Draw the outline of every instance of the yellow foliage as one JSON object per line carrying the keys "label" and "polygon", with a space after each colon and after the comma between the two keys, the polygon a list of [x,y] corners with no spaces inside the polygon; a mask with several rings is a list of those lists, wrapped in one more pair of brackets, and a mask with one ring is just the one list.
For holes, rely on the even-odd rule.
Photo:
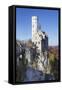
{"label": "yellow foliage", "polygon": [[54,61],[55,59],[55,55],[53,53],[49,53],[49,60]]}

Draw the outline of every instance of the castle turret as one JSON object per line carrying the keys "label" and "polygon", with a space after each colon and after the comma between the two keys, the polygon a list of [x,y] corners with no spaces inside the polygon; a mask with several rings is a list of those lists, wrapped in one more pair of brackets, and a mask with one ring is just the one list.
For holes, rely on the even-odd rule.
{"label": "castle turret", "polygon": [[36,16],[32,16],[32,42],[33,42],[35,38],[34,37],[34,36],[38,29],[38,17]]}

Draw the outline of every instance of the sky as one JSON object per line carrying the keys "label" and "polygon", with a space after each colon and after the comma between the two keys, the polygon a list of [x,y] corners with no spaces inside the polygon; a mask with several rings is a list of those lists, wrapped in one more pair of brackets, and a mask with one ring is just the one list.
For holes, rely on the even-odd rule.
{"label": "sky", "polygon": [[32,16],[38,16],[40,25],[41,25],[41,31],[43,31],[47,33],[48,37],[48,42],[49,46],[54,46],[58,45],[58,10],[54,10],[40,9],[36,9],[22,8],[16,8],[16,39],[19,40],[25,40],[32,39]]}

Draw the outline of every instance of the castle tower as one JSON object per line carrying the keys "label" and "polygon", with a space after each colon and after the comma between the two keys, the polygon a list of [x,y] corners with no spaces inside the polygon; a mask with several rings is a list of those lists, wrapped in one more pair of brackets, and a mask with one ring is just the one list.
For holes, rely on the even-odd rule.
{"label": "castle tower", "polygon": [[35,45],[36,43],[36,45],[40,51],[41,53],[41,41],[42,37],[39,36],[40,31],[39,33],[40,29],[39,31],[40,28],[38,27],[40,27],[39,20],[38,16],[32,16],[32,41]]}
{"label": "castle tower", "polygon": [[34,39],[36,38],[34,38],[36,31],[37,33],[38,27],[38,17],[36,16],[32,16],[32,42],[36,41]]}

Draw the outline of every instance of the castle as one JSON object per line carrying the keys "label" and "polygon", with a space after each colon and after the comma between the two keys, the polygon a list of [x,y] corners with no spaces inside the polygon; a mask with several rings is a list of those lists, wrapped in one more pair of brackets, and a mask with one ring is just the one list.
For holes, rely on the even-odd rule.
{"label": "castle", "polygon": [[38,51],[40,54],[38,61],[38,69],[44,71],[45,69],[46,67],[47,69],[48,61],[48,55],[47,57],[48,51],[48,37],[46,33],[41,30],[41,26],[40,25],[38,16],[32,16],[32,42],[37,46],[38,50]]}

